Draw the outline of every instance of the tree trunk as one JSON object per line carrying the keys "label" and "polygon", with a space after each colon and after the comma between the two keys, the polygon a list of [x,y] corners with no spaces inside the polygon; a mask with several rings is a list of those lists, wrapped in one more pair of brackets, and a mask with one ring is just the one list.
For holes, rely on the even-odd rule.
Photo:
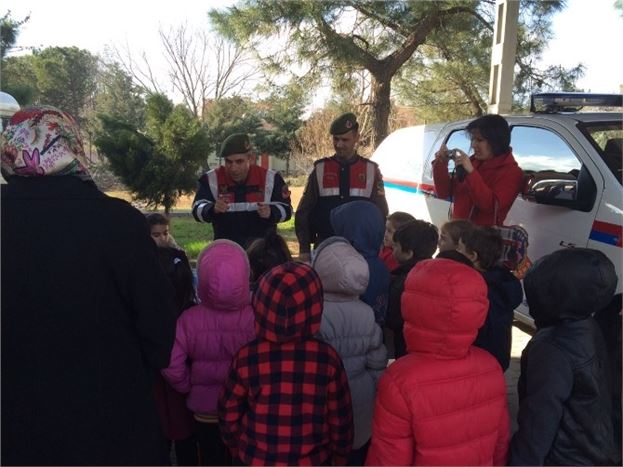
{"label": "tree trunk", "polygon": [[170,212],[174,204],[174,198],[169,196],[165,195],[162,201],[164,212],[165,217],[169,218]]}
{"label": "tree trunk", "polygon": [[372,75],[372,125],[372,139],[371,144],[375,150],[388,134],[388,123],[390,112],[391,77],[379,77]]}

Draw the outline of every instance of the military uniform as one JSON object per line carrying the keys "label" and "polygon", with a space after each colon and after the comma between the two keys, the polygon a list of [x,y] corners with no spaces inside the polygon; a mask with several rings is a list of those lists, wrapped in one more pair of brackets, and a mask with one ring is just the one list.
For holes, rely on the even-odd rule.
{"label": "military uniform", "polygon": [[[234,182],[224,166],[208,171],[199,180],[198,190],[192,205],[192,213],[196,221],[213,223],[214,239],[227,238],[246,248],[251,239],[262,238],[269,229],[275,229],[277,223],[289,220],[293,216],[289,189],[283,178],[278,172],[252,164],[244,182]],[[241,141],[231,141],[231,137],[226,140],[221,151],[221,157],[234,154],[247,152],[250,148],[248,142],[239,135],[234,135]],[[228,211],[224,213],[214,213],[214,205],[219,198],[228,201]],[[258,203],[270,204],[270,218],[264,219],[258,215]]]}
{"label": "military uniform", "polygon": [[[315,162],[314,168],[309,177],[295,216],[295,228],[300,248],[300,253],[310,253],[311,243],[317,244],[334,234],[330,221],[330,213],[333,208],[351,201],[360,200],[369,200],[377,206],[386,218],[389,211],[385,197],[382,176],[377,164],[356,154],[353,158],[346,160],[334,156],[321,159]],[[330,133],[336,135],[359,129],[356,118],[352,113],[347,113],[335,120],[331,126]]]}

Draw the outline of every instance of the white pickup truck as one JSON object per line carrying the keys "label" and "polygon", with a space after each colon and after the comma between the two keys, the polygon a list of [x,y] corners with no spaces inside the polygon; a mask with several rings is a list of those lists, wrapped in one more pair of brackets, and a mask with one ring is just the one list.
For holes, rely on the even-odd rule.
{"label": "white pickup truck", "polygon": [[[588,247],[603,251],[615,264],[619,278],[618,292],[621,291],[623,252],[622,248],[623,200],[622,171],[623,145],[623,96],[605,94],[550,93],[532,95],[532,114],[505,116],[511,127],[511,144],[515,158],[524,172],[535,176],[526,191],[516,199],[505,221],[505,225],[519,224],[529,232],[529,256],[532,261],[559,248],[568,247]],[[435,196],[431,164],[436,151],[443,142],[450,148],[458,148],[470,154],[470,138],[464,130],[471,119],[444,124],[422,125],[400,129],[389,135],[376,150],[372,157],[379,165],[384,178],[390,212],[405,211],[440,226],[448,219],[450,201]],[[533,327],[525,302],[515,313],[516,318]],[[600,108],[598,112],[583,112],[587,106]],[[618,111],[605,111],[616,107]]]}

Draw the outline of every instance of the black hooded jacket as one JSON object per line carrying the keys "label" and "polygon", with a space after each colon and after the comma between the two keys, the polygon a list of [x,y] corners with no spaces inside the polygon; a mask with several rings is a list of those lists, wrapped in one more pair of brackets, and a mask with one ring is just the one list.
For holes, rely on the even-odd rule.
{"label": "black hooded jacket", "polygon": [[522,353],[520,378],[518,383],[519,407],[518,419],[519,429],[511,439],[510,465],[612,465],[618,461],[611,416],[612,406],[610,376],[607,370],[607,353],[603,336],[591,313],[605,306],[613,296],[617,281],[613,264],[599,251],[579,248],[554,252],[538,261],[529,272],[523,282],[531,314],[535,319],[538,330]]}

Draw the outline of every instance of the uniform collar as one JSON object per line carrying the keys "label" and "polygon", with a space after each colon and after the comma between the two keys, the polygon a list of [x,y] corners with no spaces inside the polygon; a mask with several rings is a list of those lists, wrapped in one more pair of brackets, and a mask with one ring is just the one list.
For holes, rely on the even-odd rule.
{"label": "uniform collar", "polygon": [[339,158],[334,153],[333,159],[336,161],[341,165],[351,165],[355,163],[359,160],[361,156],[359,156],[357,152],[356,152],[352,158],[348,160],[344,160]]}

